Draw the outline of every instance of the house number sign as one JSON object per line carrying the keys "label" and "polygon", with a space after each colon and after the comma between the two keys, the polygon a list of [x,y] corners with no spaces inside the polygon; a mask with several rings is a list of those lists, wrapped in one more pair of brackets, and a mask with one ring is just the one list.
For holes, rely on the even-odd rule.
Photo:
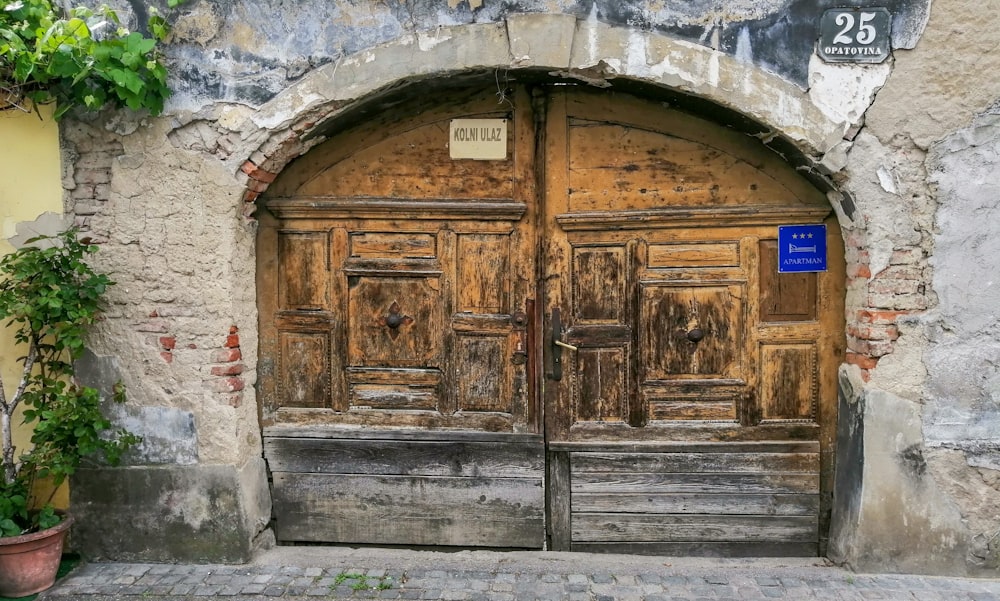
{"label": "house number sign", "polygon": [[891,17],[888,9],[881,7],[863,9],[841,8],[827,10],[821,17],[818,54],[826,62],[880,63],[890,56],[890,33]]}

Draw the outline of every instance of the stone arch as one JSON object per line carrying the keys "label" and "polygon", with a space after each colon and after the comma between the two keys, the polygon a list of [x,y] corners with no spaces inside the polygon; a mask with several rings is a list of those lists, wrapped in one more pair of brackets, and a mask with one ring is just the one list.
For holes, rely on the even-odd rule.
{"label": "stone arch", "polygon": [[247,210],[288,163],[325,139],[341,118],[387,92],[414,83],[477,73],[498,81],[512,71],[609,88],[641,87],[646,95],[662,95],[666,101],[681,103],[755,136],[828,190],[829,186],[817,169],[818,161],[842,139],[850,124],[829,119],[810,99],[808,92],[762,69],[705,46],[677,40],[655,33],[623,28],[567,15],[529,13],[508,16],[503,22],[452,26],[421,32],[355,54],[314,70],[251,115],[253,138],[264,140],[247,154],[239,169],[247,178],[243,199]]}

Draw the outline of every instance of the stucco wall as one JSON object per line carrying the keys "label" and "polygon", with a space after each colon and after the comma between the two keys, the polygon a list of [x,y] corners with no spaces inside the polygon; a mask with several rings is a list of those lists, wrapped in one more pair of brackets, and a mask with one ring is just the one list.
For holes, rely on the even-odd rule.
{"label": "stucco wall", "polygon": [[[73,122],[63,129],[67,195],[78,221],[107,243],[99,259],[121,284],[112,291],[114,307],[93,343],[93,378],[123,377],[134,400],[120,417],[148,437],[131,469],[163,482],[204,477],[206,490],[219,480],[218,466],[231,466],[230,481],[251,482],[242,498],[219,501],[241,513],[224,529],[240,540],[238,558],[268,520],[253,390],[256,366],[253,202],[287,163],[324,139],[330,120],[387,87],[473,70],[497,72],[526,68],[607,88],[627,79],[689,94],[753,118],[758,136],[816,178],[824,177],[839,191],[830,195],[843,227],[847,257],[847,354],[842,374],[844,429],[831,555],[858,568],[951,573],[997,571],[996,450],[990,434],[998,424],[997,322],[993,256],[997,254],[996,196],[991,193],[997,157],[997,120],[990,109],[1000,96],[1000,84],[987,76],[997,58],[981,49],[1000,27],[1000,10],[963,0],[887,2],[893,14],[893,56],[882,65],[829,65],[812,56],[816,21],[828,2],[731,2],[724,13],[701,1],[665,9],[660,3],[531,2],[283,3],[261,0],[210,2],[201,0],[169,14],[177,27],[168,49],[176,92],[165,115],[154,120],[121,112]],[[168,522],[198,531],[200,511],[182,497],[173,497]]]}
{"label": "stucco wall", "polygon": [[[0,162],[0,222],[2,229],[0,240],[0,256],[15,250],[9,239],[25,239],[37,233],[52,233],[48,225],[38,225],[31,223],[48,211],[52,218],[63,214],[58,130],[58,125],[52,118],[52,106],[42,106],[37,114],[14,109],[0,110],[0,145],[6,149]],[[21,376],[12,329],[6,328],[0,331],[0,366],[6,395],[8,400],[18,385]],[[15,448],[24,450],[29,444],[30,430],[22,425],[21,414],[24,408],[20,407],[13,420]],[[67,502],[65,487],[54,502],[64,507]]]}

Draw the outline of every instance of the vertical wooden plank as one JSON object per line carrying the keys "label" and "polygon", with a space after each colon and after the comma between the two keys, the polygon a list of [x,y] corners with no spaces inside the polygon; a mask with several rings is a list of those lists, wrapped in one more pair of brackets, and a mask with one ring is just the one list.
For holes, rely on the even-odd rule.
{"label": "vertical wooden plank", "polygon": [[282,309],[293,310],[322,310],[330,308],[329,280],[329,238],[327,232],[295,231],[280,231],[278,242],[279,272],[283,274],[296,274],[296,277],[278,277],[279,305]]}
{"label": "vertical wooden plank", "polygon": [[819,405],[817,410],[820,427],[820,444],[821,454],[820,469],[821,489],[820,532],[820,554],[825,555],[828,539],[834,480],[834,459],[838,412],[838,368],[845,357],[846,343],[844,305],[845,300],[846,270],[844,255],[844,243],[836,215],[831,214],[826,220],[827,232],[828,271],[819,275],[819,304],[821,332],[817,347],[822,350],[819,367]]}
{"label": "vertical wooden plank", "polygon": [[638,428],[646,426],[650,419],[650,408],[649,401],[641,391],[641,384],[645,376],[645,369],[639,360],[639,348],[640,332],[639,321],[641,313],[641,281],[648,264],[648,243],[644,238],[630,240],[626,246],[626,254],[628,278],[626,284],[628,298],[626,304],[625,324],[630,327],[631,339],[627,352],[627,361],[628,411],[627,420],[630,426]]}
{"label": "vertical wooden plank", "polygon": [[[546,316],[542,346],[546,355],[545,413],[546,433],[549,438],[560,439],[568,434],[572,415],[570,404],[573,376],[570,370],[565,369],[561,381],[551,381],[552,365],[551,356],[552,338],[551,310],[559,307],[567,326],[571,326],[573,312],[569,306],[570,301],[569,286],[570,265],[572,249],[566,235],[557,222],[556,216],[567,211],[571,192],[568,188],[568,140],[567,95],[564,90],[554,90],[550,96],[545,127],[545,181],[543,235],[544,241],[541,280],[544,287],[545,312]],[[571,365],[575,362],[567,355],[571,352],[567,348],[563,354],[566,360],[563,365]]]}
{"label": "vertical wooden plank", "polygon": [[571,474],[570,453],[561,451],[549,451],[547,455],[547,478],[546,493],[547,519],[549,539],[549,550],[556,551],[568,551],[571,547]]}
{"label": "vertical wooden plank", "polygon": [[280,335],[280,344],[279,389],[281,406],[307,408],[320,408],[329,406],[329,365],[327,359],[329,355],[328,337],[327,333],[293,332],[285,332]]}
{"label": "vertical wooden plank", "polygon": [[475,336],[458,336],[457,340],[455,364],[460,375],[455,384],[457,393],[458,411],[483,411],[510,412],[510,398],[505,393],[507,374],[506,338]]}
{"label": "vertical wooden plank", "polygon": [[454,414],[458,407],[458,392],[455,379],[462,376],[457,373],[454,355],[457,335],[451,323],[455,310],[457,299],[456,282],[458,266],[457,247],[457,235],[446,226],[437,232],[439,255],[442,273],[440,279],[439,302],[448,327],[443,327],[441,342],[442,347],[441,368],[443,375],[440,394],[440,412],[444,415]]}
{"label": "vertical wooden plank", "polygon": [[816,319],[817,297],[817,273],[778,273],[778,246],[776,240],[762,240],[759,244],[759,282],[760,286],[759,299],[761,321],[768,322],[810,321]]}
{"label": "vertical wooden plank", "polygon": [[737,418],[742,426],[758,425],[761,419],[761,413],[758,395],[761,365],[759,354],[760,338],[762,334],[760,328],[760,304],[755,300],[760,298],[761,288],[760,248],[757,236],[744,236],[740,243],[740,264],[746,276],[747,302],[743,302],[743,313],[746,326],[743,344],[740,349],[745,361],[745,376],[746,386],[736,402]]}
{"label": "vertical wooden plank", "polygon": [[258,414],[262,426],[273,423],[272,413],[277,410],[279,402],[277,390],[278,334],[275,318],[278,304],[277,294],[278,280],[278,220],[265,208],[259,208],[257,215],[258,219],[257,256],[257,271],[256,286],[259,322],[259,345],[260,351],[257,368],[259,397],[258,402]]}
{"label": "vertical wooden plank", "polygon": [[627,383],[626,372],[628,360],[625,348],[582,348],[576,353],[575,370],[577,375],[575,379],[577,384],[574,396],[573,422],[597,421],[606,422],[625,421],[627,414]]}
{"label": "vertical wooden plank", "polygon": [[331,230],[330,264],[334,272],[331,277],[331,288],[332,306],[340,309],[332,327],[329,362],[330,366],[331,407],[337,411],[347,411],[350,404],[346,369],[348,353],[348,335],[347,320],[343,314],[348,304],[348,279],[342,271],[348,255],[349,236],[345,227],[336,227]]}
{"label": "vertical wooden plank", "polygon": [[511,265],[509,274],[510,304],[504,311],[511,313],[524,312],[526,320],[523,338],[528,354],[524,365],[510,365],[513,421],[514,430],[520,432],[541,432],[539,403],[540,399],[539,365],[541,360],[535,326],[543,322],[536,318],[534,301],[538,293],[537,257],[539,253],[538,230],[539,208],[538,182],[539,172],[537,159],[538,145],[534,100],[525,86],[518,84],[514,89],[513,144],[513,200],[526,204],[526,212],[515,226],[510,238]]}
{"label": "vertical wooden plank", "polygon": [[463,234],[458,236],[456,270],[457,270],[456,287],[457,298],[456,305],[457,311],[485,314],[503,314],[509,305],[508,298],[508,290],[510,274],[509,263],[509,236],[478,234]]}
{"label": "vertical wooden plank", "polygon": [[762,419],[813,419],[815,414],[815,404],[818,387],[816,372],[816,349],[814,344],[764,344],[760,346],[761,358],[761,380],[759,397]]}
{"label": "vertical wooden plank", "polygon": [[622,324],[625,318],[626,286],[627,277],[625,249],[621,247],[584,247],[574,249],[573,266],[573,295],[574,313],[577,323],[598,324]]}

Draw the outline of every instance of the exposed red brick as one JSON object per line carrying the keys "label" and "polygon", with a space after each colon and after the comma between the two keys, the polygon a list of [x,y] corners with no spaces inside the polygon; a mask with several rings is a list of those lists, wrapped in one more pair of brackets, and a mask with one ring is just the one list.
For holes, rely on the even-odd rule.
{"label": "exposed red brick", "polygon": [[269,183],[250,179],[247,184],[247,190],[252,192],[261,193],[267,190]]}
{"label": "exposed red brick", "polygon": [[270,183],[274,181],[277,175],[277,174],[262,169],[256,164],[248,160],[242,165],[241,170],[253,180],[265,183]]}
{"label": "exposed red brick", "polygon": [[226,378],[215,379],[210,381],[210,386],[213,391],[223,393],[237,392],[243,390],[245,386],[243,379],[239,377],[228,377]]}
{"label": "exposed red brick", "polygon": [[228,363],[238,361],[242,358],[242,354],[240,348],[229,348],[225,349],[219,350],[212,354],[212,363]]}
{"label": "exposed red brick", "polygon": [[865,370],[874,369],[877,365],[879,359],[848,351],[846,354],[846,362],[850,364],[856,365]]}
{"label": "exposed red brick", "polygon": [[232,334],[226,337],[226,341],[224,346],[227,348],[238,348],[240,345],[239,340],[239,336],[236,334]]}
{"label": "exposed red brick", "polygon": [[168,351],[164,351],[160,353],[161,358],[167,363],[172,363],[174,357],[172,353]]}
{"label": "exposed red brick", "polygon": [[909,315],[914,312],[907,310],[876,310],[865,309],[855,312],[859,322],[864,323],[884,325],[891,324],[896,324],[900,316]]}
{"label": "exposed red brick", "polygon": [[244,365],[241,363],[235,363],[233,364],[218,366],[213,366],[211,369],[211,375],[216,376],[235,376],[241,374],[244,370]]}
{"label": "exposed red brick", "polygon": [[197,345],[193,343],[191,343],[187,345],[188,350],[189,349],[197,349]]}
{"label": "exposed red brick", "polygon": [[259,197],[260,193],[249,189],[244,191],[243,202],[248,203],[253,203]]}
{"label": "exposed red brick", "polygon": [[848,266],[847,271],[847,276],[853,278],[859,278],[870,279],[872,275],[869,266],[864,264],[853,264]]}
{"label": "exposed red brick", "polygon": [[159,337],[159,343],[163,349],[169,351],[174,349],[176,345],[176,338],[172,336]]}
{"label": "exposed red brick", "polygon": [[847,326],[847,333],[851,336],[858,339],[874,341],[887,340],[896,340],[899,335],[898,330],[895,325],[857,324],[852,324]]}
{"label": "exposed red brick", "polygon": [[148,317],[153,318],[159,317],[159,315],[157,311],[155,310],[153,310],[149,315]]}
{"label": "exposed red brick", "polygon": [[231,325],[229,329],[229,334],[234,334],[238,333],[239,329],[236,325]]}

